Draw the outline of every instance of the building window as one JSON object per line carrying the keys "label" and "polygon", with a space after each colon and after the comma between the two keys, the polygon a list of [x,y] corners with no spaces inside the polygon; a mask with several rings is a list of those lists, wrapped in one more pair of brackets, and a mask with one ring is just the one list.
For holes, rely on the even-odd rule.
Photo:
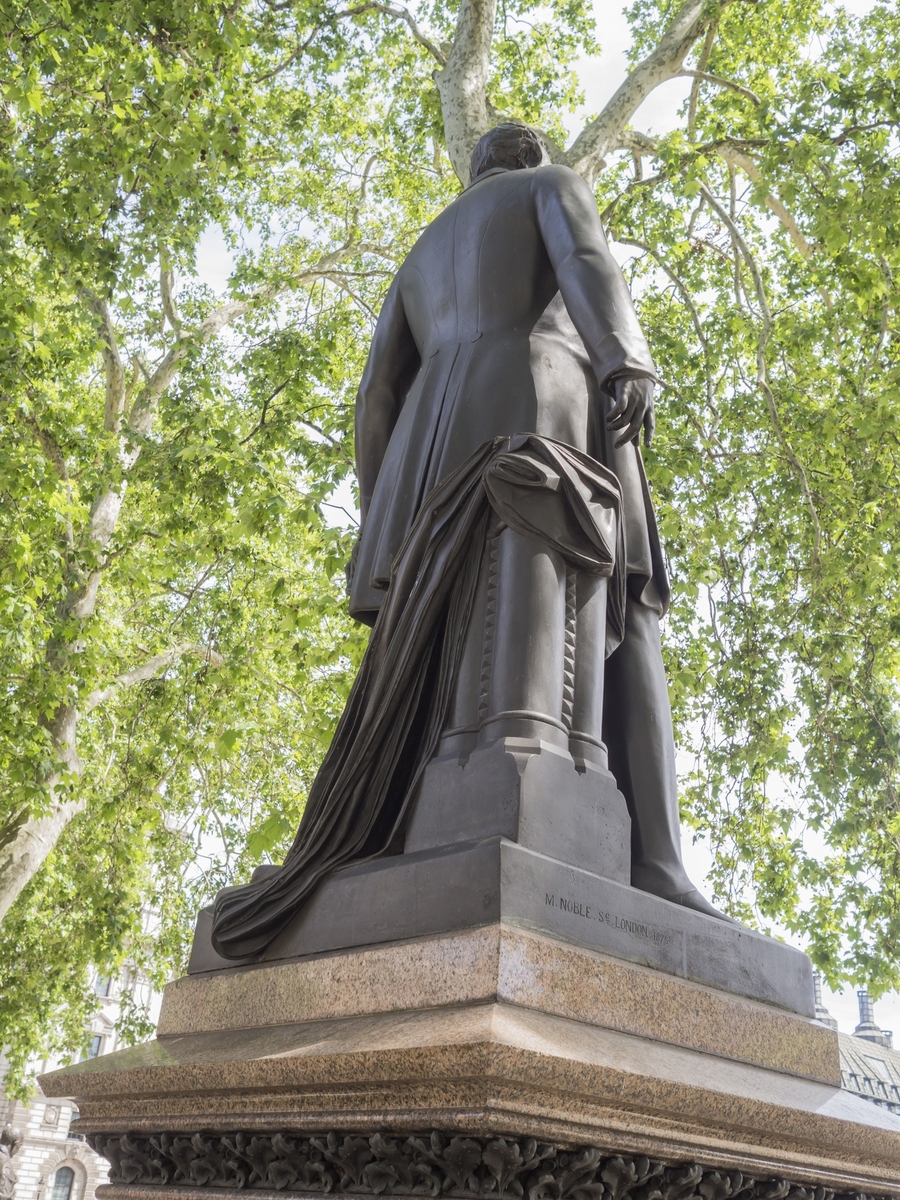
{"label": "building window", "polygon": [[67,1140],[72,1140],[85,1141],[84,1135],[72,1131],[72,1123],[78,1119],[80,1114],[76,1106],[73,1106],[69,1116],[69,1126],[66,1134]]}
{"label": "building window", "polygon": [[890,1082],[891,1078],[885,1060],[867,1055],[864,1055],[865,1060],[873,1070],[876,1076],[885,1081]]}
{"label": "building window", "polygon": [[101,1052],[101,1048],[103,1039],[101,1034],[96,1034],[91,1037],[87,1048],[82,1054],[80,1061],[98,1057]]}
{"label": "building window", "polygon": [[74,1172],[72,1168],[63,1166],[56,1169],[50,1197],[50,1200],[71,1200],[74,1181]]}
{"label": "building window", "polygon": [[111,994],[112,980],[110,976],[98,976],[94,985],[94,994],[100,997],[107,997]]}

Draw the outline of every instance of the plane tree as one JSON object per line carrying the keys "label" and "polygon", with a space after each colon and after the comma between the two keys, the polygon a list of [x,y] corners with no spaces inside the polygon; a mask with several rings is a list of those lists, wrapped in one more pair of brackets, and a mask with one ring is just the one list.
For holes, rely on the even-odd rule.
{"label": "plane tree", "polygon": [[[474,141],[504,114],[543,128],[555,158],[589,179],[637,300],[664,381],[657,438],[646,454],[675,591],[665,639],[683,763],[683,819],[710,840],[717,898],[760,929],[775,921],[801,939],[831,982],[864,981],[874,991],[900,983],[898,960],[897,472],[896,193],[899,17],[883,2],[856,16],[811,0],[639,0],[628,10],[633,34],[628,76],[599,113],[582,118],[576,64],[598,52],[593,14],[581,0],[326,4],[319,0],[34,1],[3,10],[0,354],[0,643],[5,698],[0,718],[0,1039],[10,1047],[13,1083],[35,1050],[76,1045],[85,1021],[87,968],[130,962],[157,980],[181,967],[195,905],[289,842],[365,641],[345,616],[340,574],[352,540],[352,398],[374,317],[393,271],[421,228],[464,184]],[[642,101],[675,78],[690,89],[675,129],[658,137],[640,126]],[[135,1037],[145,1029],[138,1011],[126,1015]]]}

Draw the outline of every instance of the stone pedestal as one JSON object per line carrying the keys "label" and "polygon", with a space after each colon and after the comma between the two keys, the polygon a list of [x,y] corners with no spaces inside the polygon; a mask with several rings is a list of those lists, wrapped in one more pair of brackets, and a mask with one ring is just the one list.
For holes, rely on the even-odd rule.
{"label": "stone pedestal", "polygon": [[589,760],[574,760],[568,750],[539,739],[504,737],[474,748],[466,758],[454,753],[434,758],[426,767],[406,830],[405,852],[414,853],[501,837],[547,857],[627,885],[631,875],[631,824],[626,804],[610,771]]}
{"label": "stone pedestal", "polygon": [[114,1164],[108,1200],[221,1199],[239,1189],[292,1196],[439,1195],[540,1200],[727,1200],[731,1198],[822,1200],[829,1192],[900,1196],[900,1119],[841,1091],[836,1034],[808,1017],[512,925],[492,922],[479,928],[187,977],[167,987],[156,1040],[42,1077],[47,1096],[76,1096],[81,1116],[77,1129]]}
{"label": "stone pedestal", "polygon": [[[312,955],[477,927],[496,922],[533,931],[811,1017],[814,1013],[812,969],[808,958],[799,951],[740,926],[701,915],[617,881],[555,859],[499,836],[388,857],[338,871],[321,883],[309,902],[253,965],[273,964]],[[233,963],[217,955],[210,942],[211,909],[200,912],[189,969],[191,975],[235,969]]]}
{"label": "stone pedestal", "polygon": [[259,958],[239,965],[218,956],[210,942],[211,912],[200,913],[188,976],[167,987],[155,1041],[42,1077],[47,1096],[75,1096],[81,1116],[76,1128],[113,1164],[107,1200],[221,1200],[239,1190],[293,1196],[438,1195],[474,1200],[831,1200],[831,1193],[900,1196],[900,1119],[840,1090],[837,1035],[815,1021],[812,970],[807,956],[777,941],[654,897],[628,884],[628,815],[608,771],[541,741],[505,738],[480,753],[435,760],[426,774],[408,828],[405,853],[335,871]]}

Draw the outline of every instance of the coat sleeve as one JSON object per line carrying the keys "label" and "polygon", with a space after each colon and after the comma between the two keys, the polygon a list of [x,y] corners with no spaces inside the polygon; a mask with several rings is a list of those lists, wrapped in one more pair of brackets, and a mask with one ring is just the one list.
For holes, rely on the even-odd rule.
{"label": "coat sleeve", "polygon": [[532,186],[538,225],[568,312],[584,344],[601,387],[616,375],[638,375],[659,380],[650,352],[640,327],[624,275],[610,253],[593,194],[584,180],[568,167],[548,166],[535,170]]}
{"label": "coat sleeve", "polygon": [[420,366],[420,357],[405,313],[398,276],[391,285],[378,318],[366,365],[356,398],[355,421],[355,451],[360,493],[361,518],[364,523],[379,472],[405,397]]}

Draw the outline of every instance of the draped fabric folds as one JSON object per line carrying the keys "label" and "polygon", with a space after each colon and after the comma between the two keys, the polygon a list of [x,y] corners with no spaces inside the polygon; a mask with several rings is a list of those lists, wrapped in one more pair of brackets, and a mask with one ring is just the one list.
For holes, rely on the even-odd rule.
{"label": "draped fabric folds", "polygon": [[319,882],[338,868],[400,849],[407,811],[421,772],[435,752],[447,715],[453,683],[473,603],[489,524],[495,515],[518,533],[541,538],[572,567],[612,579],[607,608],[607,654],[623,639],[625,580],[620,488],[615,475],[587,455],[561,443],[530,433],[488,441],[430,492],[395,560],[389,587],[362,664],[330,746],[312,786],[298,833],[282,867],[262,880],[221,892],[215,902],[212,939],[216,951],[231,959],[259,954],[306,902]]}

